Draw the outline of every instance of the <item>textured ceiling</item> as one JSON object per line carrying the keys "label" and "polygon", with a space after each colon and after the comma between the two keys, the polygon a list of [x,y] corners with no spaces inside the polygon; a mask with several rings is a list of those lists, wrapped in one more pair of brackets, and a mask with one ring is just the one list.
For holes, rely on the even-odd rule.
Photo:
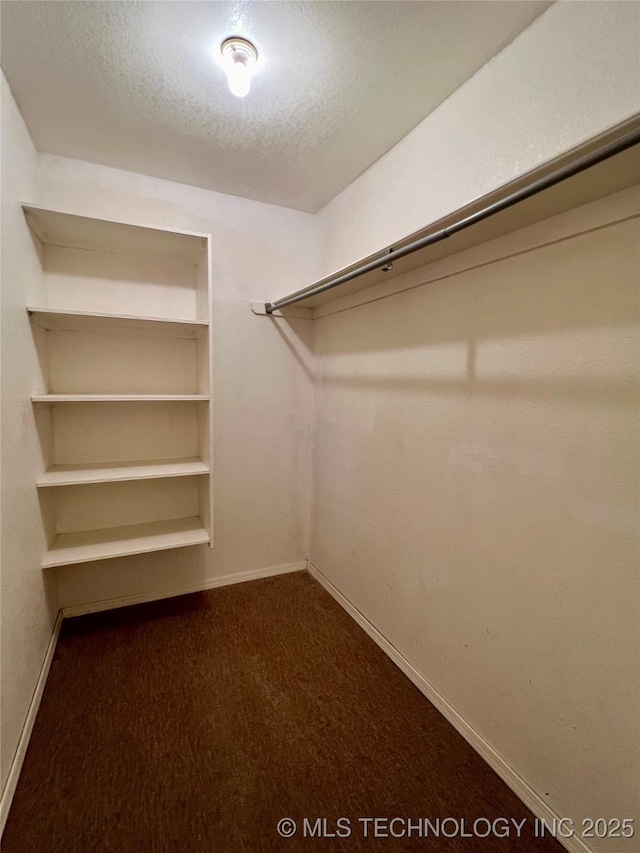
{"label": "textured ceiling", "polygon": [[[549,6],[551,2],[294,2],[108,2],[13,0],[1,5],[2,65],[38,149],[312,212],[325,204],[398,141]],[[221,41],[229,35],[244,35],[258,46],[260,67],[248,96],[240,101],[229,93],[223,73],[214,60]]]}

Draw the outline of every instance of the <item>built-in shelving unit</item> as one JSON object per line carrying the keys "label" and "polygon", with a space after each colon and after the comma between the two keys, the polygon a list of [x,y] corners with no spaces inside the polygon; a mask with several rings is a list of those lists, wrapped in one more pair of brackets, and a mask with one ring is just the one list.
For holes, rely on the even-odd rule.
{"label": "built-in shelving unit", "polygon": [[27,205],[23,206],[40,262],[41,277],[29,295],[28,314],[40,365],[31,396],[40,438],[42,465],[36,482],[48,548],[43,557],[42,567],[61,566],[212,542],[211,432],[210,248],[208,235],[110,221]]}

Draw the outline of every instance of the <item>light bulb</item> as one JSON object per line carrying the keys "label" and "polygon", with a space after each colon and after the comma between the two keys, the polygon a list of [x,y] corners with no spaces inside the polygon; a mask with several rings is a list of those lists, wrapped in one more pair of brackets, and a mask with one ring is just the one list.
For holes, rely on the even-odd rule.
{"label": "light bulb", "polygon": [[230,92],[237,97],[242,98],[246,96],[250,90],[250,71],[246,64],[240,59],[236,59],[227,67],[227,80]]}
{"label": "light bulb", "polygon": [[223,66],[226,72],[229,89],[232,94],[240,98],[244,97],[250,92],[251,76],[257,62],[258,54],[254,45],[245,39],[238,37],[230,37],[223,42],[220,49],[223,59]]}

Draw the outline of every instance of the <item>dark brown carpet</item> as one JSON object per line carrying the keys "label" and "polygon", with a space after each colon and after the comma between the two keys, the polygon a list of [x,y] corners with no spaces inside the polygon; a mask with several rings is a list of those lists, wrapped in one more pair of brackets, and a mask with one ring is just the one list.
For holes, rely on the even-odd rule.
{"label": "dark brown carpet", "polygon": [[[561,852],[557,842],[533,838],[533,816],[483,761],[326,592],[303,572],[65,621],[3,839],[3,853],[170,853],[192,853],[318,850],[433,850],[466,853],[505,851]],[[520,840],[512,823],[509,837],[460,837],[460,823],[442,826],[453,838],[420,837],[419,818],[465,820],[468,834],[476,818],[527,819]],[[412,818],[412,838],[370,837],[364,838],[360,817]],[[303,838],[303,818],[327,817],[327,831],[334,831],[337,817],[351,818],[352,835],[347,838]],[[299,829],[293,839],[280,838],[275,827],[284,816],[297,820]],[[396,835],[408,830],[399,821],[391,826]]]}

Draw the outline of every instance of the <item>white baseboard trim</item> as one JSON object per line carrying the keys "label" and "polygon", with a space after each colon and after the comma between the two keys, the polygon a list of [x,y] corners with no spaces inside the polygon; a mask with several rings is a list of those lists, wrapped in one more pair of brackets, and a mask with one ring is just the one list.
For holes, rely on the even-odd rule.
{"label": "white baseboard trim", "polygon": [[32,732],[44,690],[57,643],[63,618],[61,610],[59,611],[54,625],[34,691],[27,713],[17,747],[0,801],[0,839],[4,830]]}
{"label": "white baseboard trim", "polygon": [[225,586],[288,573],[305,570],[307,565],[306,559],[293,563],[281,564],[260,569],[245,571],[223,576],[205,579],[195,584],[179,586],[80,604],[62,607],[62,617],[67,618],[99,612],[117,608],[169,598]]}
{"label": "white baseboard trim", "polygon": [[[393,662],[465,739],[530,810],[537,817],[552,825],[561,818],[550,807],[499,754],[412,665],[332,583],[315,565],[308,561],[307,568],[310,575],[320,583],[388,656]],[[571,853],[594,853],[581,838],[574,836],[570,838],[557,837],[557,840]]]}

